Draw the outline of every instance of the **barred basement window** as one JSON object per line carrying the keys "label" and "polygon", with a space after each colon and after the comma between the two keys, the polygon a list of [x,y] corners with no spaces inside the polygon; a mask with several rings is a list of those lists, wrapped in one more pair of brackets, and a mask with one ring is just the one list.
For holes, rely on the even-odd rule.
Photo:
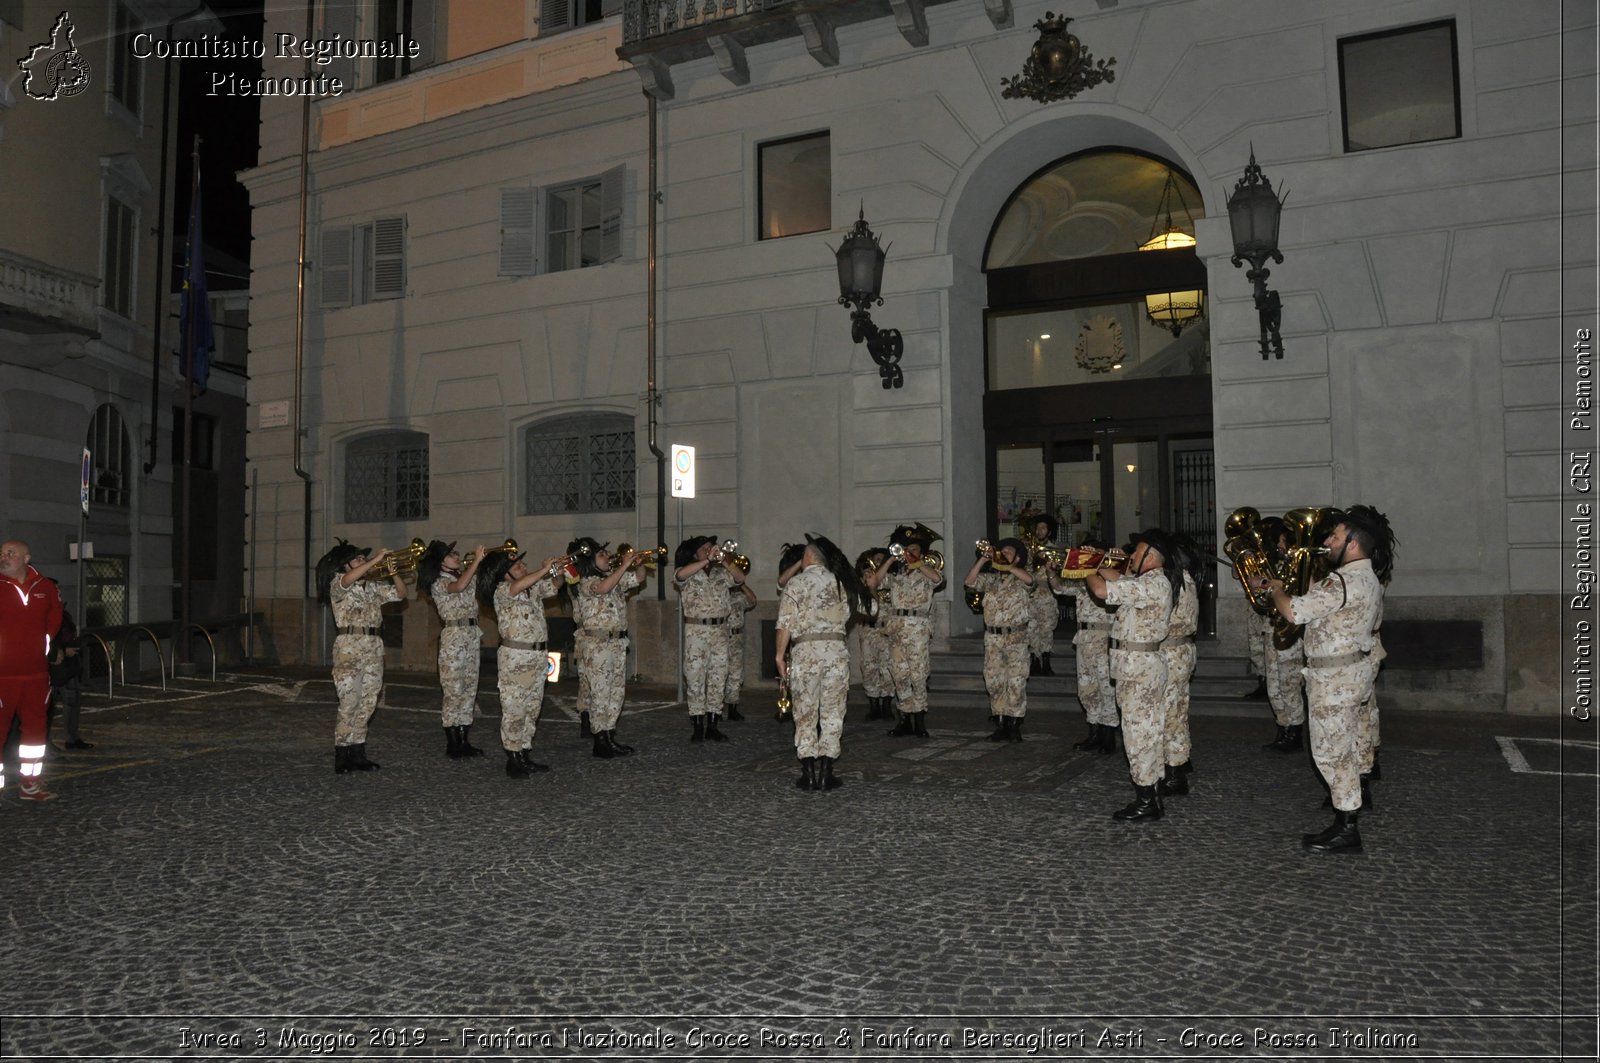
{"label": "barred basement window", "polygon": [[366,436],[348,443],[345,454],[345,522],[352,523],[422,519],[429,517],[429,438],[425,433],[396,431]]}
{"label": "barred basement window", "polygon": [[560,513],[626,511],[635,507],[636,458],[634,420],[624,414],[579,414],[532,424],[524,433],[524,515]]}

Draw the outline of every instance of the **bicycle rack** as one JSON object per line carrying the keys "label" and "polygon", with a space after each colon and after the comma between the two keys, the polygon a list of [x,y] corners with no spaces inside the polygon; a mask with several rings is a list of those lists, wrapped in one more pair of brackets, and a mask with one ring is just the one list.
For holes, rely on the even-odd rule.
{"label": "bicycle rack", "polygon": [[176,652],[178,641],[182,634],[188,631],[197,631],[205,637],[211,652],[211,681],[216,682],[217,654],[214,641],[208,630],[199,624],[190,624],[174,633],[172,646],[169,659],[169,669],[176,678]]}
{"label": "bicycle rack", "polygon": [[[120,642],[125,644],[129,637],[141,633],[147,636],[155,648],[161,680],[162,690],[167,691],[166,672],[166,665],[162,654],[159,639],[149,627],[133,627],[126,632]],[[126,653],[121,653],[119,662],[122,682],[126,685]]]}
{"label": "bicycle rack", "polygon": [[[100,647],[106,660],[107,670],[108,698],[113,695],[113,656],[109,644],[97,634],[85,631],[81,636],[93,639]],[[89,677],[90,656],[85,653],[83,663],[85,680]],[[80,648],[82,645],[82,638],[80,638]]]}

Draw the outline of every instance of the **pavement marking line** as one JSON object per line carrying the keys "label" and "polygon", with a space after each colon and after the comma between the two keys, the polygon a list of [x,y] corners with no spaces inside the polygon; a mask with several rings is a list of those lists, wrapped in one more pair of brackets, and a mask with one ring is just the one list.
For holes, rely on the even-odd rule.
{"label": "pavement marking line", "polygon": [[164,759],[182,759],[207,753],[221,751],[226,747],[208,747],[187,752],[172,754],[169,758],[155,757],[127,762],[122,762],[76,771],[52,772],[46,777],[50,779],[67,780],[129,768],[162,763]]}
{"label": "pavement marking line", "polygon": [[1596,777],[1597,772],[1563,771],[1556,771],[1533,769],[1522,752],[1517,747],[1517,743],[1522,742],[1592,749],[1600,749],[1600,742],[1527,737],[1517,738],[1506,736],[1496,736],[1496,740],[1511,771],[1515,773]]}

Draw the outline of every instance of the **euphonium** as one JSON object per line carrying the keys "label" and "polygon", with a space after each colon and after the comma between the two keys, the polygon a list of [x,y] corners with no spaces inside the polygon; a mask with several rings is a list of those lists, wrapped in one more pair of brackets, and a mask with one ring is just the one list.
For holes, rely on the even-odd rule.
{"label": "euphonium", "polygon": [[1272,564],[1272,551],[1262,538],[1258,528],[1259,512],[1251,507],[1242,507],[1233,512],[1226,521],[1225,528],[1229,533],[1223,549],[1233,567],[1234,574],[1241,584],[1253,609],[1262,616],[1274,616],[1277,612],[1270,593],[1259,585],[1265,581],[1278,578]]}
{"label": "euphonium", "polygon": [[414,576],[421,558],[427,549],[427,545],[421,538],[414,538],[409,546],[401,550],[391,552],[369,569],[364,578],[371,579],[391,579],[397,575],[403,577]]}
{"label": "euphonium", "polygon": [[[1314,583],[1326,578],[1330,571],[1325,554],[1318,541],[1319,528],[1334,511],[1327,507],[1303,507],[1288,511],[1283,519],[1287,527],[1290,543],[1284,558],[1281,576],[1286,592],[1292,596],[1304,595]],[[1275,613],[1273,620],[1275,646],[1281,650],[1289,648],[1300,638],[1304,628]]]}
{"label": "euphonium", "polygon": [[929,550],[923,554],[921,563],[925,564],[937,572],[943,572],[944,568],[944,559],[943,554],[937,551]]}

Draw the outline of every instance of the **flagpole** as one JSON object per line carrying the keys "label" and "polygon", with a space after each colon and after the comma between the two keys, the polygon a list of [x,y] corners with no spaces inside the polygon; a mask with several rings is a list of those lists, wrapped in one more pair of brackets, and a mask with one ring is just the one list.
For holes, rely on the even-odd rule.
{"label": "flagpole", "polygon": [[189,627],[191,623],[191,570],[193,421],[195,324],[199,311],[196,301],[203,286],[194,278],[195,243],[199,236],[197,223],[200,216],[199,198],[201,183],[199,149],[201,138],[195,134],[192,153],[192,180],[189,243],[184,283],[188,291],[188,313],[184,315],[182,345],[183,349],[184,407],[184,448],[181,477],[180,628],[174,644],[181,664],[187,666],[190,661]]}

